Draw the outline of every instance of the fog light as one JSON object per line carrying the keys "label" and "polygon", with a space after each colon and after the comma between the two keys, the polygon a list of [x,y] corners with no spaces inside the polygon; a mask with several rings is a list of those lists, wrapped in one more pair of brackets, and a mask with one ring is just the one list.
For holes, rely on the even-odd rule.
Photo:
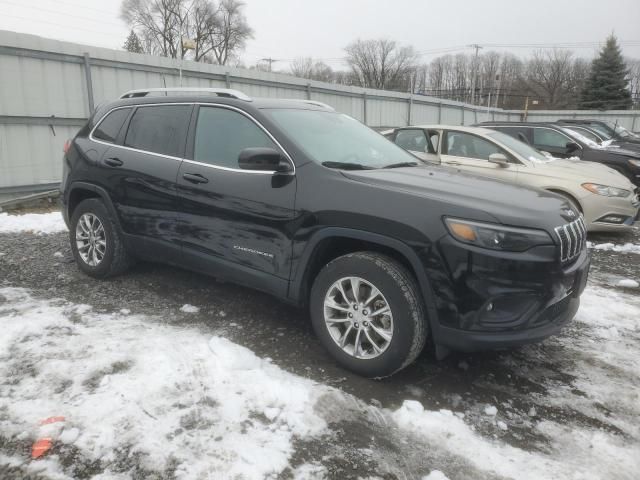
{"label": "fog light", "polygon": [[606,215],[597,220],[597,222],[609,223],[614,224],[621,224],[625,222],[628,217],[617,215]]}
{"label": "fog light", "polygon": [[487,311],[492,311],[493,309],[493,303],[489,303],[486,308]]}

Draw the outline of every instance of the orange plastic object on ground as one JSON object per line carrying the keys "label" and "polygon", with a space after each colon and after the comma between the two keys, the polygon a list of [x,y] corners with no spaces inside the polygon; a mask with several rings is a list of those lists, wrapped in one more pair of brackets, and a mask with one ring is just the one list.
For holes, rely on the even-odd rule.
{"label": "orange plastic object on ground", "polygon": [[43,455],[51,448],[52,442],[51,438],[43,438],[38,440],[33,444],[32,449],[32,459],[38,459]]}
{"label": "orange plastic object on ground", "polygon": [[66,421],[64,416],[53,416],[55,417],[50,417],[44,420],[40,421],[40,425],[45,425],[53,423],[62,422]]}

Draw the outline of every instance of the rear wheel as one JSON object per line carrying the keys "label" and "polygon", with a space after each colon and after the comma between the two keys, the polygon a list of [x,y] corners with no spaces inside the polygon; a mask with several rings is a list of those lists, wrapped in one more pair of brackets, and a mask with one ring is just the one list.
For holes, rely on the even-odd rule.
{"label": "rear wheel", "polygon": [[424,346],[427,334],[427,326],[422,299],[417,285],[412,275],[399,263],[390,257],[372,252],[359,252],[340,257],[327,264],[318,275],[312,288],[310,302],[311,314],[314,330],[325,347],[344,367],[366,377],[384,377],[392,374],[413,362]]}
{"label": "rear wheel", "polygon": [[93,198],[82,201],[74,211],[70,223],[70,239],[71,249],[78,266],[84,273],[96,278],[104,278],[120,274],[126,270],[131,264],[131,258],[127,252],[121,235],[107,209],[101,200]]}

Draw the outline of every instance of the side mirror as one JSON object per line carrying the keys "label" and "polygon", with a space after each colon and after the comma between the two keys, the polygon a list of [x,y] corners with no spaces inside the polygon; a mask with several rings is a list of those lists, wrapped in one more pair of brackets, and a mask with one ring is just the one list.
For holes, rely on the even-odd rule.
{"label": "side mirror", "polygon": [[579,149],[580,147],[577,143],[573,142],[567,142],[566,147],[566,149],[567,153],[571,153]]}
{"label": "side mirror", "polygon": [[502,167],[507,167],[509,166],[509,162],[507,158],[504,154],[500,153],[494,153],[490,155],[488,160],[490,163],[494,163],[501,166]]}
{"label": "side mirror", "polygon": [[288,161],[276,150],[272,148],[256,147],[242,149],[238,158],[238,164],[241,169],[250,170],[265,171],[286,172],[291,171],[291,167]]}

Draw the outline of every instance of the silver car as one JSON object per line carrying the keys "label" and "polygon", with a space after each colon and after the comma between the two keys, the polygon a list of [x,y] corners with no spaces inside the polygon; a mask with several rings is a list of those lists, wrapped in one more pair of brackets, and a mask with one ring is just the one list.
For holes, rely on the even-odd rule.
{"label": "silver car", "polygon": [[555,192],[567,198],[583,213],[585,222],[589,231],[628,231],[638,219],[640,200],[636,187],[623,175],[608,167],[599,163],[549,158],[528,145],[506,134],[486,128],[437,125],[422,125],[381,131],[385,137],[409,151],[421,160],[453,167],[467,172]]}

